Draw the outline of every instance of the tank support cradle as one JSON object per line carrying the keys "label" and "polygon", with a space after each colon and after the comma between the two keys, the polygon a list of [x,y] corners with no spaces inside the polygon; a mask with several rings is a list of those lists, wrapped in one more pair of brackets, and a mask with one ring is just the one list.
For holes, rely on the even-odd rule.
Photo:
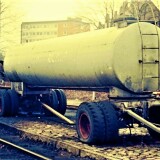
{"label": "tank support cradle", "polygon": [[68,124],[73,125],[75,124],[75,122],[69,119],[55,110],[48,105],[44,103],[41,103],[43,107],[44,107],[52,113],[59,117],[60,118],[68,123]]}

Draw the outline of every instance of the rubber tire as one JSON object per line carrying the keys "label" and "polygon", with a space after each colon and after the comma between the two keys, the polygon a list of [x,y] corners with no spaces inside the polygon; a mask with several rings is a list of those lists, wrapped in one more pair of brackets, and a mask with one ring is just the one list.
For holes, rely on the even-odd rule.
{"label": "rubber tire", "polygon": [[50,104],[53,109],[57,111],[58,111],[58,107],[59,103],[58,102],[58,98],[57,94],[55,90],[51,90],[50,97]]}
{"label": "rubber tire", "polygon": [[7,91],[10,97],[11,101],[11,115],[14,116],[18,113],[19,103],[19,99],[18,95],[15,90],[11,89],[13,90],[10,89]]}
{"label": "rubber tire", "polygon": [[[76,128],[78,136],[81,141],[85,143],[92,144],[100,144],[104,143],[105,137],[105,127],[104,116],[100,108],[98,107],[97,107],[96,103],[87,103],[85,102],[80,105],[77,111],[76,118]],[[83,126],[81,118],[84,115],[86,115],[86,119],[87,117],[89,122],[90,128],[89,126],[90,130],[88,134],[86,138],[82,130],[85,129],[85,126]]]}
{"label": "rubber tire", "polygon": [[67,99],[65,94],[63,90],[59,89],[56,89],[55,91],[57,95],[58,99],[58,103],[59,101],[57,110],[60,114],[64,115],[66,111],[67,105]]}
{"label": "rubber tire", "polygon": [[[156,107],[152,106],[153,107],[149,108],[149,120],[150,122],[160,124],[160,115],[159,117],[160,111],[160,106],[154,106]],[[149,134],[155,139],[158,140],[160,140],[160,134],[149,128],[148,129]]]}
{"label": "rubber tire", "polygon": [[114,105],[107,101],[101,101],[103,102],[99,102],[98,105],[101,110],[102,110],[105,120],[105,142],[107,143],[114,142],[118,141],[119,137],[119,123],[117,113],[114,108]]}
{"label": "rubber tire", "polygon": [[[45,95],[43,99],[44,103],[48,104],[48,105],[61,114],[64,115],[66,111],[67,105],[67,101],[66,96],[63,90],[59,89],[55,89],[57,90],[51,90],[50,94],[49,95]],[[45,109],[45,114],[48,116],[52,116],[53,114],[49,111]]]}
{"label": "rubber tire", "polygon": [[8,90],[4,90],[0,91],[0,98],[1,96],[0,105],[1,105],[0,116],[11,116],[11,100],[9,95],[7,91]]}

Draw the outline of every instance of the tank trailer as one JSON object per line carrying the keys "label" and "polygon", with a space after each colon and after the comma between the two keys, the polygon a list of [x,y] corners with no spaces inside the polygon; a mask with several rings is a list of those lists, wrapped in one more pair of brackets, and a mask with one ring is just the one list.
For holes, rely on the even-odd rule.
{"label": "tank trailer", "polygon": [[[160,75],[160,29],[156,26],[152,24],[144,22],[138,22],[123,28],[114,27],[68,36],[61,37],[24,44],[14,47],[7,51],[3,63],[4,73],[11,83],[11,89],[5,89],[1,90],[0,98],[1,102],[0,111],[0,116],[14,116],[21,110],[21,106],[28,106],[36,104],[40,106],[45,105],[57,111],[60,115],[64,115],[66,110],[66,97],[62,89],[83,90],[92,91],[107,92],[108,96],[105,101],[95,102],[83,102],[78,108],[76,116],[76,128],[79,139],[83,142],[92,144],[99,143],[104,143],[115,142],[118,138],[118,129],[126,127],[133,127],[133,123],[146,126],[151,136],[155,138],[160,138]],[[44,108],[44,113],[48,115],[51,113]]]}

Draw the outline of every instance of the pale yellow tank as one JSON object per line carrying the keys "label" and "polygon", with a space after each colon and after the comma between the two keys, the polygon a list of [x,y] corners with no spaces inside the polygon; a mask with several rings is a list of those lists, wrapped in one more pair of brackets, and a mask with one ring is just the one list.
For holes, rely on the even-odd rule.
{"label": "pale yellow tank", "polygon": [[4,69],[6,74],[11,81],[19,82],[20,81],[32,86],[45,86],[63,88],[63,87],[80,89],[84,88],[88,90],[104,90],[111,86],[114,86],[124,90],[140,93],[147,91],[155,91],[159,89],[159,83],[160,67],[159,63],[160,49],[159,50],[160,29],[149,23],[142,22],[132,24],[127,27],[123,28],[111,27],[113,28],[99,30],[91,32],[83,33],[35,42],[18,46],[7,51],[4,61]]}

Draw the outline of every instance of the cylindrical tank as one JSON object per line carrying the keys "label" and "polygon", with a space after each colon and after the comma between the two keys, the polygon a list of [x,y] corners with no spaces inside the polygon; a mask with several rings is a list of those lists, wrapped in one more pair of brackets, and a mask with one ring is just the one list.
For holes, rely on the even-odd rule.
{"label": "cylindrical tank", "polygon": [[[146,91],[154,91],[159,89],[158,80],[154,77],[150,77],[148,76],[155,72],[154,66],[159,70],[159,59],[155,58],[158,57],[159,50],[157,45],[159,36],[157,34],[155,26],[151,24],[142,22],[144,23],[136,23],[124,28],[119,28],[115,27],[68,36],[34,42],[20,45],[11,49],[6,53],[4,61],[4,69],[6,74],[10,81],[17,82],[21,81],[32,86],[44,86],[60,87],[89,88],[106,88],[109,86],[114,86],[124,90],[139,93]],[[153,61],[154,68],[145,65],[145,61],[152,66],[152,64],[147,62]],[[152,53],[148,56],[147,52],[155,52],[156,49],[156,56]],[[148,70],[145,68],[153,68]],[[155,49],[148,49],[151,48],[155,47]],[[159,72],[157,76],[159,77]],[[157,29],[160,32],[158,28]]]}

